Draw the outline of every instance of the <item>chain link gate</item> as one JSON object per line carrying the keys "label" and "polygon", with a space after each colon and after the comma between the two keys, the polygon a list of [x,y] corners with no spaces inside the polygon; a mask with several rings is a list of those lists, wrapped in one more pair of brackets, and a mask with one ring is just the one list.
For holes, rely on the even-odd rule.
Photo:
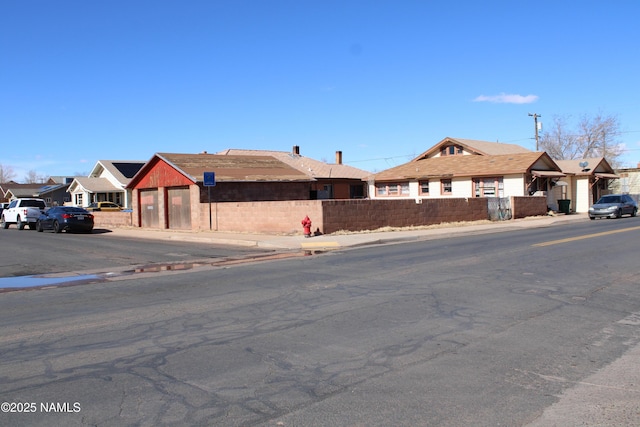
{"label": "chain link gate", "polygon": [[512,216],[510,198],[506,197],[501,198],[499,197],[491,197],[487,198],[488,202],[488,214],[490,220],[495,221],[510,220]]}

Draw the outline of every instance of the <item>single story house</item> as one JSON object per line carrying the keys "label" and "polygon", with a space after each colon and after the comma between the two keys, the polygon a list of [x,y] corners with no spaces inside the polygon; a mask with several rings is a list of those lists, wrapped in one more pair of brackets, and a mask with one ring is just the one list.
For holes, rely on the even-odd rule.
{"label": "single story house", "polygon": [[70,200],[67,191],[69,183],[58,183],[51,179],[44,183],[22,184],[12,183],[2,184],[3,199],[9,201],[18,198],[40,198],[44,199],[47,206],[63,205]]}
{"label": "single story house", "polygon": [[68,190],[71,195],[71,205],[86,207],[95,202],[110,201],[126,208],[131,208],[131,191],[126,189],[126,186],[145,163],[144,161],[128,160],[100,160],[96,164],[88,176],[75,178]]}
{"label": "single story house", "polygon": [[[132,191],[133,225],[149,228],[200,230],[206,221],[204,206],[209,207],[208,218],[210,227],[212,222],[211,202],[245,202],[291,200],[308,200],[310,196],[309,189],[314,180],[296,169],[271,156],[214,155],[204,152],[199,154],[157,153],[142,167],[129,183],[127,188]],[[205,173],[213,173],[214,181],[205,183]],[[252,217],[245,220],[252,221]]]}
{"label": "single story house", "polygon": [[566,177],[555,183],[553,190],[553,198],[558,200],[563,199],[570,200],[570,205],[571,211],[578,213],[586,213],[591,205],[597,201],[601,196],[612,192],[610,184],[619,177],[604,157],[596,158],[565,160],[558,160],[555,162],[559,165]]}
{"label": "single story house", "polygon": [[448,137],[411,161],[375,174],[369,178],[369,193],[372,198],[413,198],[417,200],[424,198],[443,197],[502,197],[539,195],[548,197],[548,204],[554,203],[549,194],[554,181],[565,176],[558,164],[545,152],[534,152],[513,144],[504,144],[453,138]]}
{"label": "single story house", "polygon": [[366,185],[364,181],[370,173],[366,171],[344,164],[341,150],[335,152],[335,163],[328,163],[300,155],[300,146],[293,146],[292,152],[281,151],[234,149],[229,149],[218,152],[217,155],[238,155],[271,156],[296,169],[313,179],[310,188],[310,199],[314,200],[335,199],[359,199],[366,198]]}

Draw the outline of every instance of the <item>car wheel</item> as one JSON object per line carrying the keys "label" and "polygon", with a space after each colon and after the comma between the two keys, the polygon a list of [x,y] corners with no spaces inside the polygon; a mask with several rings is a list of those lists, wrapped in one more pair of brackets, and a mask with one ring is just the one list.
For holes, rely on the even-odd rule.
{"label": "car wheel", "polygon": [[18,216],[16,225],[18,229],[19,230],[23,230],[25,226],[25,225],[21,220],[20,216]]}
{"label": "car wheel", "polygon": [[618,219],[622,217],[622,210],[620,209],[618,209],[616,213],[615,218]]}
{"label": "car wheel", "polygon": [[44,230],[41,222],[38,220],[36,223],[36,231],[39,232],[43,232]]}
{"label": "car wheel", "polygon": [[595,217],[593,216],[588,217],[591,219],[589,220],[595,220]]}
{"label": "car wheel", "polygon": [[631,215],[632,217],[636,217],[637,215],[637,208],[634,208],[632,211]]}
{"label": "car wheel", "polygon": [[56,233],[61,233],[62,230],[58,221],[54,221],[53,226],[53,231]]}
{"label": "car wheel", "polygon": [[2,216],[1,221],[1,225],[3,229],[8,229],[9,225],[5,220],[5,218],[6,217]]}

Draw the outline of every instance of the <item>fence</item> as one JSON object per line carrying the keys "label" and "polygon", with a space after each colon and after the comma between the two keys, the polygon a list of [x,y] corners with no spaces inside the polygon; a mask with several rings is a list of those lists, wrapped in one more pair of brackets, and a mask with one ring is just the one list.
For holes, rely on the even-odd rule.
{"label": "fence", "polygon": [[[326,234],[341,231],[355,231],[374,230],[386,227],[426,226],[435,224],[493,219],[501,220],[546,214],[546,197],[511,197],[494,201],[490,198],[450,198],[381,200],[375,199],[323,200],[305,200],[258,202],[226,202],[216,203],[210,208],[209,203],[199,203],[192,210],[191,231],[213,231],[246,233],[297,234],[302,232],[300,221],[307,215],[312,219],[312,230]],[[136,213],[120,212],[96,212],[96,227],[104,228],[134,226],[139,223],[135,220]],[[489,206],[493,203],[497,203],[492,214]],[[161,230],[168,227],[160,225]]]}

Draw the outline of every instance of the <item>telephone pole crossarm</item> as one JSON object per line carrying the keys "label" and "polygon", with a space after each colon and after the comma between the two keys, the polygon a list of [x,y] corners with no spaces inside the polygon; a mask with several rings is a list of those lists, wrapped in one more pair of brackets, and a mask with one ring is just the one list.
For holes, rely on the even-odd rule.
{"label": "telephone pole crossarm", "polygon": [[535,135],[536,145],[536,151],[539,151],[539,137],[538,118],[542,116],[535,113],[530,113],[527,115],[534,118]]}

